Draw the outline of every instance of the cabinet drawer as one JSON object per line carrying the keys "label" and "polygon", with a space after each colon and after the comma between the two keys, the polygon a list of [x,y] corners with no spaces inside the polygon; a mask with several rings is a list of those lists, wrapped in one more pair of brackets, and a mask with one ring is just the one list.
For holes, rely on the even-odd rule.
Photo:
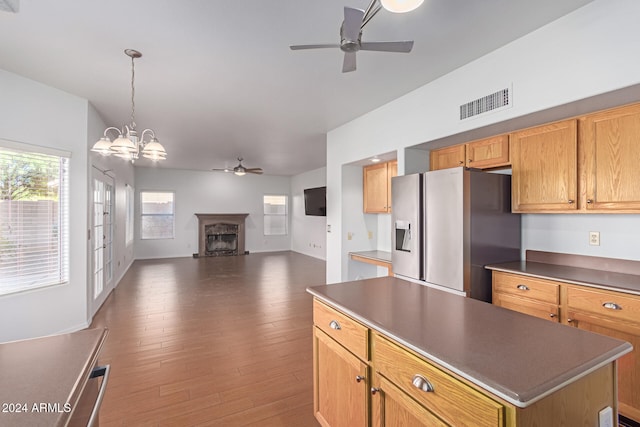
{"label": "cabinet drawer", "polygon": [[504,293],[494,293],[493,298],[493,304],[502,307],[512,310],[544,319],[559,322],[559,309],[558,305],[532,300],[530,300],[509,294]]}
{"label": "cabinet drawer", "polygon": [[493,271],[493,291],[508,294],[515,295],[553,304],[559,304],[559,284],[551,281],[506,273]]}
{"label": "cabinet drawer", "polygon": [[368,361],[368,329],[356,321],[316,300],[314,300],[314,324],[323,331],[341,344],[359,358],[364,361]]}
{"label": "cabinet drawer", "polygon": [[[436,415],[451,425],[488,426],[504,426],[504,406],[479,392],[410,352],[392,343],[378,335],[374,334],[373,364],[380,375],[385,377]],[[432,385],[432,391],[424,391],[413,383],[425,380]]]}
{"label": "cabinet drawer", "polygon": [[640,297],[636,297],[615,292],[600,290],[595,290],[579,287],[568,286],[567,291],[567,301],[569,308],[580,310],[615,320],[621,320],[635,323],[640,325]]}

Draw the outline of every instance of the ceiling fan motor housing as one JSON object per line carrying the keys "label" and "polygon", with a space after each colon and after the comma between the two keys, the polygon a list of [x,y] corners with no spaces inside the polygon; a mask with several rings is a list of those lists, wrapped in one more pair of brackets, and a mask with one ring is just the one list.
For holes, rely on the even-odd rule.
{"label": "ceiling fan motor housing", "polygon": [[362,31],[358,34],[357,40],[351,40],[347,38],[344,34],[344,21],[343,23],[340,32],[341,37],[340,48],[343,52],[356,52],[360,50],[361,44],[360,46],[361,41]]}

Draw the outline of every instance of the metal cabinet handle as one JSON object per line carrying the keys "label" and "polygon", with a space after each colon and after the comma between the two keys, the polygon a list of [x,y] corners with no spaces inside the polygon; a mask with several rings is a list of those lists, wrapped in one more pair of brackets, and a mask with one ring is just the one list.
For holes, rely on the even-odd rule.
{"label": "metal cabinet handle", "polygon": [[604,308],[614,310],[622,310],[622,306],[619,305],[613,302],[606,302],[601,305],[604,307]]}
{"label": "metal cabinet handle", "polygon": [[575,201],[573,199],[569,199],[568,202],[569,204],[573,204]]}
{"label": "metal cabinet handle", "polygon": [[551,313],[549,314],[550,318],[554,318],[558,316],[557,315],[553,313]]}
{"label": "metal cabinet handle", "polygon": [[93,408],[88,422],[86,427],[93,427],[98,422],[99,410],[103,400],[110,373],[110,365],[103,366],[94,368],[90,375],[90,378],[96,378],[101,376],[103,377],[98,395],[96,399],[96,402]]}
{"label": "metal cabinet handle", "polygon": [[464,164],[464,162],[465,161],[461,160],[460,159],[459,164],[463,165],[461,164]]}
{"label": "metal cabinet handle", "polygon": [[372,387],[370,390],[372,395],[374,395],[380,391],[380,389],[378,388]]}
{"label": "metal cabinet handle", "polygon": [[530,289],[529,287],[523,284],[519,284],[518,286],[517,284],[517,289],[525,291],[529,291]]}
{"label": "metal cabinet handle", "polygon": [[341,327],[339,323],[335,320],[331,320],[331,322],[329,324],[330,328],[336,330],[341,330]]}
{"label": "metal cabinet handle", "polygon": [[419,374],[415,374],[412,380],[412,383],[414,386],[422,391],[427,392],[434,392],[434,388],[433,386],[426,378]]}
{"label": "metal cabinet handle", "polygon": [[355,381],[359,383],[367,378],[364,377],[364,376],[357,375],[355,378],[357,380]]}
{"label": "metal cabinet handle", "polygon": [[574,320],[575,319],[568,318],[567,321],[568,323],[572,323]]}
{"label": "metal cabinet handle", "polygon": [[593,200],[591,199],[587,199],[587,204],[592,204],[593,202]]}

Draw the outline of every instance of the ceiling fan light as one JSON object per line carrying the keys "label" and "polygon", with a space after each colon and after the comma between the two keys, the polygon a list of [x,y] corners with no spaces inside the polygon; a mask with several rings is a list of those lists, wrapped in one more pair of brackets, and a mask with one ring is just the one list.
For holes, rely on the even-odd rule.
{"label": "ceiling fan light", "polygon": [[235,173],[234,174],[238,176],[243,176],[247,173],[243,170],[237,170],[233,172]]}
{"label": "ceiling fan light", "polygon": [[120,153],[132,153],[137,152],[137,148],[135,144],[127,137],[120,135],[112,144],[110,148],[113,151]]}
{"label": "ceiling fan light", "polygon": [[403,13],[411,11],[417,8],[422,4],[424,0],[380,0],[383,7],[387,10],[391,12],[398,13]]}
{"label": "ceiling fan light", "polygon": [[111,142],[109,138],[105,136],[106,137],[102,137],[99,141],[97,141],[91,149],[91,151],[96,152],[104,156],[108,156],[108,155],[112,154],[111,146]]}

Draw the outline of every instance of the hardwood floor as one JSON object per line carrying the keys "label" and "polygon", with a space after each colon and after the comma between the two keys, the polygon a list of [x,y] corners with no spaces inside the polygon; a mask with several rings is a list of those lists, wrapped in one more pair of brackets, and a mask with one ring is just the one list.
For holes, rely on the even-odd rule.
{"label": "hardwood floor", "polygon": [[307,286],[325,284],[325,261],[292,252],[252,254],[238,257],[204,258],[182,258],[136,261],[96,315],[91,327],[107,326],[110,332],[100,357],[100,364],[111,364],[111,375],[100,415],[100,426],[232,426],[249,425],[272,426],[319,426],[313,415],[312,379],[312,298],[305,290]]}

